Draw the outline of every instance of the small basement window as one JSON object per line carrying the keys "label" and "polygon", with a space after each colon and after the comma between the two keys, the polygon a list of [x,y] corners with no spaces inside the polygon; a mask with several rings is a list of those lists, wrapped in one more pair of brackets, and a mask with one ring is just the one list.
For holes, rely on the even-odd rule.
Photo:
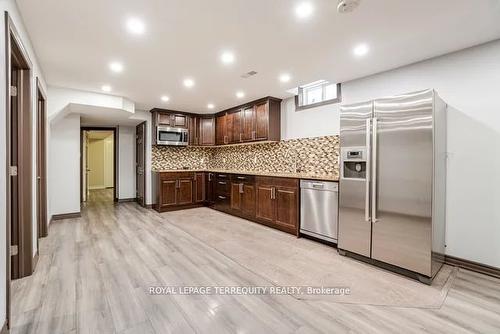
{"label": "small basement window", "polygon": [[295,98],[296,111],[307,109],[329,104],[340,103],[341,101],[341,83],[331,83],[325,80],[321,80],[301,86],[297,87],[297,94]]}

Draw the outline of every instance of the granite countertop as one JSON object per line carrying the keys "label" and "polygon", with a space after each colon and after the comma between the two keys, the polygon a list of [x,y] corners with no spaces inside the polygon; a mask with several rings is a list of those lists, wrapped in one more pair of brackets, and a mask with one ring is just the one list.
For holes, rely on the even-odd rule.
{"label": "granite countertop", "polygon": [[261,176],[282,177],[302,179],[308,179],[328,181],[333,181],[337,182],[339,180],[338,176],[334,175],[321,175],[309,173],[304,173],[296,172],[298,173],[286,172],[276,172],[254,171],[228,170],[210,169],[172,169],[170,170],[153,170],[153,172],[209,172],[218,173],[239,174],[254,175]]}

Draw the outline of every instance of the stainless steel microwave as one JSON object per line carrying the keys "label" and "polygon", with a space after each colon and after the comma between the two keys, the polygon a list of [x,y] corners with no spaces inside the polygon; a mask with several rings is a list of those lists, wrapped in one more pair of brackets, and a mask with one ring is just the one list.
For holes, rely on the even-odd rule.
{"label": "stainless steel microwave", "polygon": [[183,128],[179,128],[169,127],[157,126],[157,137],[156,139],[157,145],[185,146],[189,145],[188,144],[188,129]]}

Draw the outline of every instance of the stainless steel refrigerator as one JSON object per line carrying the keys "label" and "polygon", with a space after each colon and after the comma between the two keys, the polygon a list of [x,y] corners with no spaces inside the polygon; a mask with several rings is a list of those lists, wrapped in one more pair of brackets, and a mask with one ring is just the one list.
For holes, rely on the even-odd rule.
{"label": "stainless steel refrigerator", "polygon": [[445,238],[446,145],[446,105],[432,89],[340,107],[340,124],[341,167],[340,174],[338,250],[341,254],[355,257],[413,277],[429,284],[440,269],[444,260]]}

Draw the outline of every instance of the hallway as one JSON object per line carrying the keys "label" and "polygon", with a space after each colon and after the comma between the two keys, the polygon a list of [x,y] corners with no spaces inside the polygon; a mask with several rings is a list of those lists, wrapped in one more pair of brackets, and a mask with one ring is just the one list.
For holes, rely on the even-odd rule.
{"label": "hallway", "polygon": [[[306,300],[290,295],[226,296],[214,295],[149,295],[148,286],[188,285],[273,286],[264,272],[253,271],[233,257],[216,248],[191,232],[204,226],[208,230],[225,229],[239,246],[231,249],[235,256],[244,251],[248,228],[256,231],[265,248],[259,247],[251,251],[285,254],[291,243],[300,248],[315,247],[312,251],[331,254],[342,259],[329,247],[301,239],[205,208],[189,210],[190,218],[182,220],[176,212],[160,214],[131,203],[113,204],[106,191],[93,192],[88,206],[82,210],[82,218],[56,221],[51,224],[48,238],[41,240],[39,261],[35,275],[13,282],[13,333],[182,333],[193,332],[216,333],[272,333],[360,332],[409,333],[427,331],[435,333],[494,333],[500,326],[500,287],[498,279],[459,269],[443,304],[438,308],[393,307],[333,302],[325,300]],[[368,278],[375,270],[381,275],[391,275],[396,282],[400,277],[359,263]],[[307,271],[307,264],[299,261],[292,268],[298,273]],[[404,279],[409,285],[423,290],[424,285]],[[217,234],[202,236],[214,240]],[[333,274],[343,268],[330,268]]]}

